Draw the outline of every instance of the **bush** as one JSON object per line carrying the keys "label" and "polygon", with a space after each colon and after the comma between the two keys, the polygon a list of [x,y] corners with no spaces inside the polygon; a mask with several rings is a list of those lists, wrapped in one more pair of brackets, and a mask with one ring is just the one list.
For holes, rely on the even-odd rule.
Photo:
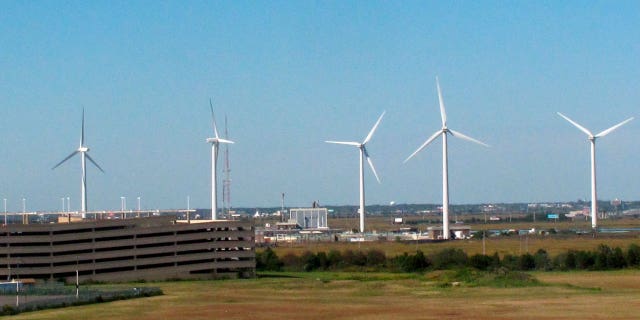
{"label": "bush", "polygon": [[366,259],[366,265],[370,267],[384,267],[385,263],[387,259],[385,254],[383,251],[376,249],[372,249],[367,252]]}
{"label": "bush", "polygon": [[627,252],[626,258],[626,262],[629,267],[636,267],[640,266],[640,246],[639,246],[635,244],[631,244],[628,249]]}
{"label": "bush", "polygon": [[539,249],[534,256],[534,261],[535,269],[540,270],[547,271],[552,269],[551,261],[547,253],[544,249]]}
{"label": "bush", "polygon": [[327,259],[328,267],[333,268],[337,268],[343,265],[343,257],[339,250],[331,249],[327,255]]}
{"label": "bush", "polygon": [[492,257],[485,255],[479,254],[475,254],[469,258],[469,266],[476,269],[481,270],[485,270],[489,269],[492,265],[493,261]]}
{"label": "bush", "polygon": [[591,252],[585,251],[576,251],[575,254],[575,263],[576,269],[585,270],[587,270],[592,269],[595,264],[595,254]]}
{"label": "bush", "polygon": [[430,264],[428,260],[422,251],[418,250],[415,255],[410,255],[405,252],[403,255],[396,256],[393,261],[393,264],[400,270],[404,272],[423,272],[428,268]]}
{"label": "bush", "polygon": [[442,270],[447,269],[463,267],[467,265],[468,258],[465,252],[461,249],[447,248],[449,249],[444,249],[432,255],[430,259],[432,263],[434,269]]}
{"label": "bush", "polygon": [[534,256],[528,253],[524,253],[526,254],[521,255],[518,260],[518,270],[526,271],[535,269],[535,261]]}
{"label": "bush", "polygon": [[367,258],[366,256],[362,251],[358,251],[346,250],[343,255],[343,261],[345,265],[352,266],[365,266],[367,262]]}
{"label": "bush", "polygon": [[283,262],[279,259],[277,255],[271,248],[267,248],[263,253],[256,252],[256,270],[261,271],[281,271],[283,266]]}
{"label": "bush", "polygon": [[301,257],[298,256],[292,253],[288,253],[282,257],[282,259],[283,267],[288,270],[293,271],[301,271],[303,265],[301,261]]}

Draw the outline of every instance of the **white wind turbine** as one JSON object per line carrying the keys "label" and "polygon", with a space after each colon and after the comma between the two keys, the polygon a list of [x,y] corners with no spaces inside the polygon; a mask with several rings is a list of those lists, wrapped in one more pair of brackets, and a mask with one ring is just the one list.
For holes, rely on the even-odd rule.
{"label": "white wind turbine", "polygon": [[374,133],[381,121],[385,113],[383,112],[364,140],[363,142],[328,141],[324,142],[335,144],[338,144],[354,146],[358,148],[360,152],[359,169],[359,176],[360,198],[360,207],[359,211],[360,217],[360,232],[363,233],[364,231],[365,202],[364,179],[364,162],[365,157],[376,179],[380,184],[380,180],[375,169],[371,159],[368,153],[366,148],[366,144],[370,141]]}
{"label": "white wind turbine", "polygon": [[422,150],[439,136],[442,135],[443,147],[443,159],[442,170],[443,168],[442,176],[443,180],[442,184],[443,192],[443,239],[449,239],[449,198],[448,175],[448,163],[447,140],[447,134],[488,147],[488,145],[482,142],[467,136],[461,133],[447,127],[447,119],[439,82],[437,76],[436,78],[438,95],[442,124],[442,128],[436,132],[431,136],[412,154],[404,161],[405,163]]}
{"label": "white wind turbine", "polygon": [[597,214],[598,210],[597,203],[596,178],[596,165],[595,142],[597,138],[603,137],[615,130],[621,126],[634,119],[633,117],[619,123],[595,135],[590,131],[582,126],[561,113],[557,111],[557,114],[572,124],[576,127],[583,132],[587,134],[591,147],[591,207],[592,229],[596,230],[597,226]]}
{"label": "white wind turbine", "polygon": [[212,174],[211,178],[212,188],[211,202],[212,212],[212,220],[217,220],[217,175],[216,177],[217,169],[217,163],[219,144],[221,143],[232,144],[235,142],[220,138],[218,132],[216,124],[215,119],[212,103],[210,98],[210,106],[211,110],[212,124],[214,136],[213,138],[207,138],[206,142],[210,143],[212,148]]}
{"label": "white wind turbine", "polygon": [[105,172],[88,154],[90,149],[85,145],[84,124],[84,109],[83,107],[82,118],[82,123],[80,145],[78,149],[73,152],[68,156],[57,164],[51,169],[55,169],[66,161],[71,158],[75,155],[79,153],[81,157],[82,178],[81,185],[81,209],[82,219],[86,218],[87,206],[87,193],[86,170],[86,158],[97,167],[100,171]]}

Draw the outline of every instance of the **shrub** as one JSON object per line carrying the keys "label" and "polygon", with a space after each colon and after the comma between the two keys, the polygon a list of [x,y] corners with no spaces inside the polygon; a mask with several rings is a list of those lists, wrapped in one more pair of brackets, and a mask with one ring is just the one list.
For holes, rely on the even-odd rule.
{"label": "shrub", "polygon": [[614,248],[608,264],[609,267],[615,269],[621,269],[626,267],[627,265],[624,254],[621,248],[617,247],[615,248]]}
{"label": "shrub", "polygon": [[267,248],[263,253],[256,252],[256,269],[260,271],[282,271],[283,262],[279,259],[277,255],[271,248]]}
{"label": "shrub", "polygon": [[367,252],[366,259],[366,265],[372,267],[383,267],[385,264],[386,260],[386,256],[384,252],[380,250],[376,249],[372,249]]}
{"label": "shrub", "polygon": [[485,270],[489,269],[492,265],[493,261],[492,257],[486,255],[480,254],[475,254],[469,258],[469,266],[476,269],[481,270]]}
{"label": "shrub", "polygon": [[547,253],[544,249],[539,249],[534,256],[534,261],[535,269],[540,270],[545,270],[543,271],[551,270],[551,261]]}
{"label": "shrub", "polygon": [[336,268],[340,267],[343,263],[343,257],[339,250],[331,249],[327,255],[327,259],[328,267],[332,268]]}
{"label": "shrub", "polygon": [[343,255],[343,260],[344,264],[352,266],[365,266],[367,262],[367,258],[365,254],[361,251],[358,251],[346,250]]}
{"label": "shrub", "polygon": [[524,253],[526,254],[521,255],[518,260],[518,270],[526,271],[529,270],[533,270],[535,267],[535,260],[533,256],[529,253]]}
{"label": "shrub", "polygon": [[298,271],[302,270],[303,265],[300,257],[292,253],[288,253],[282,257],[282,262],[285,269],[293,271]]}
{"label": "shrub", "polygon": [[636,267],[640,266],[640,246],[639,246],[635,244],[631,244],[628,249],[627,251],[626,258],[626,262],[629,267]]}
{"label": "shrub", "polygon": [[318,269],[320,266],[320,260],[319,260],[317,255],[309,251],[304,251],[306,252],[303,252],[300,258],[303,268],[304,271],[312,271]]}
{"label": "shrub", "polygon": [[400,270],[404,272],[421,272],[428,268],[430,264],[428,260],[422,251],[418,250],[415,255],[410,255],[405,252],[403,255],[396,256],[393,261],[393,264]]}
{"label": "shrub", "polygon": [[465,252],[461,249],[447,248],[449,249],[444,249],[432,255],[430,259],[432,263],[434,269],[440,270],[460,267],[464,267],[467,263],[468,258]]}

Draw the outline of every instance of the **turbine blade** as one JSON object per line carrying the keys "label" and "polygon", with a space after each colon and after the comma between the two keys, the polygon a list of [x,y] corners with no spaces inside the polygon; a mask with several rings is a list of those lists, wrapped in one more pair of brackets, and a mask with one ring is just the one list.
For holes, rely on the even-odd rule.
{"label": "turbine blade", "polygon": [[444,131],[440,130],[436,132],[425,141],[417,150],[406,159],[405,159],[404,163],[405,163],[421,151],[429,144],[434,140],[441,134],[443,134],[443,132]]}
{"label": "turbine blade", "polygon": [[365,143],[369,142],[377,128],[386,112],[387,111],[383,111],[383,112],[380,116],[375,124],[370,131],[365,139],[362,143],[363,144],[367,144]]}
{"label": "turbine blade", "polygon": [[594,136],[593,135],[590,131],[579,124],[572,120],[566,116],[559,112],[557,112],[558,115],[562,117],[569,122],[579,129],[585,133],[590,137]]}
{"label": "turbine blade", "polygon": [[335,144],[348,145],[353,146],[360,147],[361,144],[358,142],[353,142],[335,141],[324,141],[327,143]]}
{"label": "turbine blade", "polygon": [[472,142],[482,145],[486,147],[489,147],[489,145],[484,143],[480,141],[465,135],[457,131],[456,131],[449,129],[449,131],[452,135],[452,136],[466,140]]}
{"label": "turbine blade", "polygon": [[82,115],[82,120],[81,137],[80,145],[82,148],[85,144],[85,136],[84,132],[85,126],[85,111],[83,106]]}
{"label": "turbine blade", "polygon": [[440,109],[442,122],[443,127],[446,127],[447,118],[445,109],[442,95],[438,77],[436,77],[437,87],[439,102]]}
{"label": "turbine blade", "polygon": [[58,167],[63,163],[72,157],[77,153],[80,151],[78,151],[77,150],[73,152],[57,164],[52,168],[52,170],[57,168]]}
{"label": "turbine blade", "polygon": [[86,152],[85,154],[86,158],[92,163],[101,171],[104,173],[104,170],[89,156]]}
{"label": "turbine blade", "polygon": [[235,144],[234,143],[234,142],[230,140],[220,138],[218,139],[217,139],[219,143]]}
{"label": "turbine blade", "polygon": [[596,137],[603,137],[610,133],[618,128],[634,119],[633,117],[630,118],[612,127],[601,132],[596,135]]}
{"label": "turbine blade", "polygon": [[363,150],[368,163],[378,183],[381,183],[380,179],[378,175],[371,159],[366,149],[366,148],[363,147]]}
{"label": "turbine blade", "polygon": [[212,101],[210,98],[210,105],[212,121],[212,126],[214,130],[214,136],[217,140],[219,138],[219,134],[218,133],[216,124],[215,119],[212,103]]}

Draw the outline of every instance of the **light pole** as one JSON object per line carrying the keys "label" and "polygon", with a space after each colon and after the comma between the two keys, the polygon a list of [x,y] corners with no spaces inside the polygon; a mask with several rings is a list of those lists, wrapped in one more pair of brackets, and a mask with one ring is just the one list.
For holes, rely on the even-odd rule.
{"label": "light pole", "polygon": [[141,198],[139,195],[137,198],[137,212],[138,218],[140,217],[141,205]]}
{"label": "light pole", "polygon": [[67,212],[70,212],[70,197],[67,197]]}
{"label": "light pole", "polygon": [[4,225],[7,225],[7,200],[6,198],[2,199],[4,200]]}
{"label": "light pole", "polygon": [[121,199],[121,207],[122,217],[124,220],[125,215],[126,203],[126,197],[122,196],[120,197]]}

